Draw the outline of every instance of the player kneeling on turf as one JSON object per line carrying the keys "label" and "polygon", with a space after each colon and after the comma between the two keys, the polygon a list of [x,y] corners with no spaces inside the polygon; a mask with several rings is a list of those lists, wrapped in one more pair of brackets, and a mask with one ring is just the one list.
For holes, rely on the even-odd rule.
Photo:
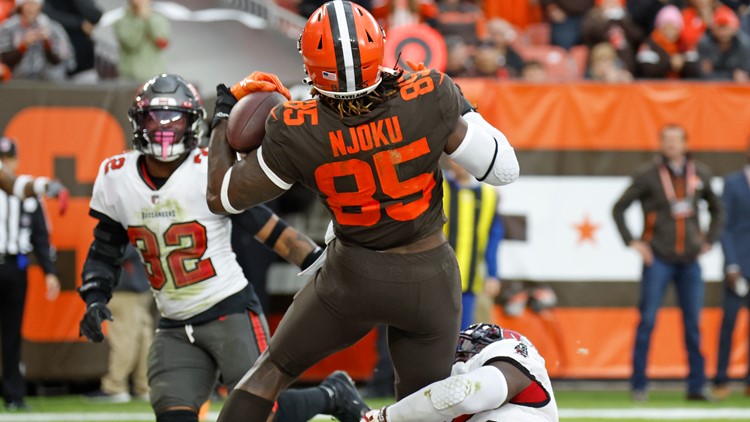
{"label": "player kneeling on turf", "polygon": [[389,406],[368,412],[361,422],[459,421],[465,422],[510,421],[516,422],[559,421],[558,412],[544,360],[528,339],[519,333],[495,325],[481,323],[473,325],[460,333],[455,362],[450,377],[433,383]]}

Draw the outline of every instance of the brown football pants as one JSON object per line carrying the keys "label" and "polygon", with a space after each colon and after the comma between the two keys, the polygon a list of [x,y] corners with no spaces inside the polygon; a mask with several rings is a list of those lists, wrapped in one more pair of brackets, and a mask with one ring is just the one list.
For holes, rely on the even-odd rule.
{"label": "brown football pants", "polygon": [[326,263],[295,297],[293,303],[284,316],[269,345],[270,359],[282,370],[293,376],[299,376],[302,372],[329,355],[354,344],[380,323],[389,325],[388,344],[396,375],[396,397],[403,397],[433,382],[449,376],[459,331],[461,304],[461,282],[455,255],[448,243],[424,252],[405,254],[379,252],[345,244],[337,239],[328,246]]}

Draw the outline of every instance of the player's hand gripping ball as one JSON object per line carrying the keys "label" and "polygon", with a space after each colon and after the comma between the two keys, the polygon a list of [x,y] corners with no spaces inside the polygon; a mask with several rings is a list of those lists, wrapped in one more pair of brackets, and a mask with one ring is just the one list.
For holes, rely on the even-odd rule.
{"label": "player's hand gripping ball", "polygon": [[265,125],[266,119],[272,109],[287,100],[285,96],[277,92],[272,92],[261,91],[251,93],[241,98],[238,102],[232,109],[229,116],[227,130],[227,138],[230,146],[236,151],[242,153],[246,153],[259,147],[265,134]]}

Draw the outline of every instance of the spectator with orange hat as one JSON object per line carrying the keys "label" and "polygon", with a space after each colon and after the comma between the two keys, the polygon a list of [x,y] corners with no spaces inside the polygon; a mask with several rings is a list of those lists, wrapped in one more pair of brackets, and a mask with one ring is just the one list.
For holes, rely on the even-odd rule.
{"label": "spectator with orange hat", "polygon": [[680,40],[680,34],[684,26],[682,15],[677,7],[672,5],[667,5],[657,14],[655,28],[649,37],[640,47],[636,56],[639,77],[656,79],[671,78],[700,78],[700,69],[698,63],[698,53],[694,50],[687,50]]}
{"label": "spectator with orange hat", "polygon": [[720,80],[733,80],[739,82],[750,82],[750,37],[739,30],[740,24],[738,17],[731,9],[725,6],[721,6],[714,11],[712,26],[701,39],[698,44],[698,50],[702,74],[705,79]]}

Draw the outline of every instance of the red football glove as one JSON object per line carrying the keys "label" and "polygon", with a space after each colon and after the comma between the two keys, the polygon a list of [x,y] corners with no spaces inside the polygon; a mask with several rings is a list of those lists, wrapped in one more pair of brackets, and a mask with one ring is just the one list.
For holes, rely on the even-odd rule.
{"label": "red football glove", "polygon": [[60,181],[56,179],[52,179],[47,182],[44,191],[44,195],[48,197],[58,199],[58,210],[60,215],[64,215],[66,211],[68,206],[69,196],[69,191]]}
{"label": "red football glove", "polygon": [[291,95],[288,89],[284,87],[282,83],[276,75],[259,71],[255,71],[246,77],[241,81],[233,85],[230,90],[237,100],[251,93],[258,92],[278,92],[291,100]]}
{"label": "red football glove", "polygon": [[415,64],[414,62],[407,60],[406,61],[407,65],[411,68],[411,70],[416,72],[419,71],[425,70],[426,68],[423,62],[421,61]]}

